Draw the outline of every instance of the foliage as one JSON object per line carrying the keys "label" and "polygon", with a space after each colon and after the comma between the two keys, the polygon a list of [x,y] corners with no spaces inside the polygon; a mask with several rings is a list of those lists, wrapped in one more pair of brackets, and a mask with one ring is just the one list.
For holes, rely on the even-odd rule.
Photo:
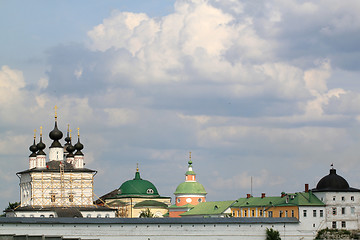
{"label": "foliage", "polygon": [[147,208],[146,209],[141,211],[139,217],[140,218],[153,218],[154,216],[154,214],[149,210],[151,209]]}
{"label": "foliage", "polygon": [[266,240],[281,240],[279,231],[275,230],[271,228],[269,229],[268,227],[266,230]]}
{"label": "foliage", "polygon": [[316,237],[314,238],[317,239],[325,239],[323,240],[330,239],[358,239],[358,235],[354,232],[342,229],[331,229],[327,228],[319,231],[318,232]]}
{"label": "foliage", "polygon": [[[6,211],[10,210],[15,209],[19,206],[20,206],[20,203],[18,202],[10,203],[10,201],[8,207],[3,210],[3,212],[7,212]],[[5,217],[5,213],[1,215],[0,216],[1,217]]]}

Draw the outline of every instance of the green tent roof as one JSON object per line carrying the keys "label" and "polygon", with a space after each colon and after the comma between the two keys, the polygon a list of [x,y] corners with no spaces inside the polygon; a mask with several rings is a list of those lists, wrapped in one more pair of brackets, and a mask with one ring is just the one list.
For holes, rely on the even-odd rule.
{"label": "green tent roof", "polygon": [[129,180],[123,183],[120,187],[118,192],[117,197],[134,196],[140,196],[155,197],[159,197],[159,194],[156,188],[150,181],[144,180],[140,178],[140,174],[138,171],[135,173],[135,177],[133,180]]}
{"label": "green tent roof", "polygon": [[176,188],[175,195],[180,194],[207,194],[203,185],[197,182],[183,182]]}
{"label": "green tent roof", "polygon": [[180,214],[182,216],[204,215],[219,215],[223,213],[236,201],[232,200],[230,201],[222,201],[208,202],[204,202],[200,203],[190,210],[184,213]]}

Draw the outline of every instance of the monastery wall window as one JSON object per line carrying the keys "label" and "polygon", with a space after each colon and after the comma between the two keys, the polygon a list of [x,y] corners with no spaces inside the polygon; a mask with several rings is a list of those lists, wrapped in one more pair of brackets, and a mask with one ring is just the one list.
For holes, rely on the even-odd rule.
{"label": "monastery wall window", "polygon": [[260,210],[259,213],[260,216],[263,216],[263,210]]}
{"label": "monastery wall window", "polygon": [[291,217],[295,217],[294,212],[294,210],[291,210]]}
{"label": "monastery wall window", "polygon": [[354,201],[354,196],[351,196],[351,201]]}
{"label": "monastery wall window", "polygon": [[316,217],[317,215],[317,211],[315,210],[313,210],[313,217]]}
{"label": "monastery wall window", "polygon": [[247,217],[247,210],[244,210],[244,217]]}
{"label": "monastery wall window", "polygon": [[320,217],[323,217],[323,210],[320,210],[320,214],[319,212]]}
{"label": "monastery wall window", "polygon": [[268,211],[268,217],[272,218],[273,216],[273,212],[272,211]]}
{"label": "monastery wall window", "polygon": [[255,210],[252,210],[252,217],[255,217]]}
{"label": "monastery wall window", "polygon": [[279,211],[279,217],[282,218],[283,216],[283,211]]}
{"label": "monastery wall window", "polygon": [[334,195],[332,199],[334,202],[336,199],[336,197]]}
{"label": "monastery wall window", "polygon": [[345,213],[345,207],[342,207],[341,211],[344,216]]}
{"label": "monastery wall window", "polygon": [[332,207],[332,214],[335,215],[337,214],[337,211],[335,206],[333,209]]}
{"label": "monastery wall window", "polygon": [[336,221],[333,221],[332,224],[332,228],[336,229],[337,225],[336,227]]}
{"label": "monastery wall window", "polygon": [[303,217],[307,217],[307,210],[303,210]]}
{"label": "monastery wall window", "polygon": [[285,217],[288,217],[288,211],[286,209],[285,213]]}
{"label": "monastery wall window", "polygon": [[345,197],[343,195],[341,198],[342,201],[345,201]]}
{"label": "monastery wall window", "polygon": [[355,213],[355,207],[351,207],[351,214],[354,215]]}
{"label": "monastery wall window", "polygon": [[341,227],[344,228],[346,228],[346,222],[344,221],[341,222]]}

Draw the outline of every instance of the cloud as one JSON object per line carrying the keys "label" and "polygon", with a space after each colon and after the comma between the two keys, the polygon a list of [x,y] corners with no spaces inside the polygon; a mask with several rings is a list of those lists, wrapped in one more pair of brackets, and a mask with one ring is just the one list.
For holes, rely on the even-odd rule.
{"label": "cloud", "polygon": [[[222,198],[234,199],[239,196],[228,190],[233,185],[241,193],[248,188],[250,176],[254,176],[254,188],[278,192],[293,187],[283,180],[298,175],[295,186],[303,186],[303,182],[314,181],[332,161],[351,176],[357,176],[356,153],[357,140],[356,133],[360,123],[358,82],[359,36],[357,31],[359,6],[357,1],[327,1],[307,2],[295,0],[250,1],[218,0],[177,0],[173,12],[159,17],[150,17],[147,13],[124,12],[117,10],[87,31],[87,43],[62,43],[47,49],[47,72],[40,79],[31,79],[24,71],[3,65],[0,71],[0,101],[2,154],[6,151],[5,147],[30,145],[32,138],[32,129],[44,124],[45,133],[53,127],[53,106],[58,105],[59,127],[64,131],[68,122],[73,130],[80,126],[85,155],[88,157],[87,167],[99,170],[96,189],[103,192],[112,185],[118,186],[134,174],[127,172],[140,162],[145,176],[157,180],[159,192],[170,196],[183,178],[189,150],[193,151],[196,169],[202,183],[209,192],[209,197],[215,200]],[[21,154],[27,157],[28,151],[26,146]],[[12,155],[16,165],[21,161]]]}
{"label": "cloud", "polygon": [[9,104],[14,104],[18,101],[21,96],[21,89],[25,87],[25,83],[22,72],[18,70],[12,69],[8,66],[7,67],[6,65],[1,67],[0,76],[0,102],[2,105]]}

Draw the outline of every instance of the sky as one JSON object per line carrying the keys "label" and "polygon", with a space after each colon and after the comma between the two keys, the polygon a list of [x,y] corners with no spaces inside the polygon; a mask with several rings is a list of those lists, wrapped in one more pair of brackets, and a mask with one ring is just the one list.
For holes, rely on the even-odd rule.
{"label": "sky", "polygon": [[338,174],[344,177],[352,187],[359,188],[360,128],[360,2],[356,0],[341,1],[333,0],[308,1],[302,0],[269,0],[265,1],[235,0],[110,0],[96,1],[92,0],[14,1],[0,0],[0,192],[0,208],[5,208],[9,202],[19,201],[19,180],[15,173],[28,169],[29,146],[33,143],[33,131],[37,128],[37,142],[42,125],[47,154],[51,141],[48,136],[54,125],[54,106],[58,107],[58,126],[65,136],[68,123],[75,136],[79,126],[86,167],[97,171],[94,190],[97,197],[118,188],[125,181],[133,178],[138,164],[142,178],[153,182],[161,195],[172,197],[177,185],[184,181],[190,150],[197,179],[206,188],[208,201],[237,199],[249,193],[259,197],[261,193],[276,196],[283,192],[302,192],[306,183],[313,189],[319,180],[329,173],[330,165],[334,164]]}

